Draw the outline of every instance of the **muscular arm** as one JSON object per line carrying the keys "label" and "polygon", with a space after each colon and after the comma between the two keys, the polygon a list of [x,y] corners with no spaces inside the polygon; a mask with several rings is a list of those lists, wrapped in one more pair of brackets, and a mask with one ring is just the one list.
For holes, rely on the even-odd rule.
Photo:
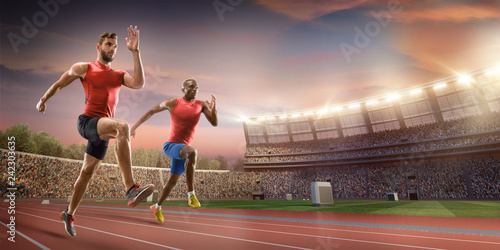
{"label": "muscular arm", "polygon": [[162,111],[166,110],[170,110],[174,107],[176,102],[176,98],[170,98],[165,100],[154,106],[141,117],[134,125],[131,129],[131,136],[135,136],[135,130],[142,124],[150,118],[155,114]]}
{"label": "muscular arm", "polygon": [[216,99],[214,95],[212,94],[211,96],[212,98],[210,102],[206,101],[203,102],[203,112],[208,121],[210,122],[212,126],[216,127],[218,124],[218,120],[216,104]]}
{"label": "muscular arm", "polygon": [[37,110],[42,113],[45,113],[46,107],[46,102],[53,96],[62,89],[70,84],[75,80],[80,78],[84,78],[86,74],[88,65],[85,63],[76,63],[67,71],[60,77],[60,79],[53,84],[40,99],[36,106]]}
{"label": "muscular arm", "polygon": [[130,88],[135,89],[142,89],[145,85],[145,77],[139,49],[139,35],[140,31],[137,29],[136,25],[134,29],[131,25],[128,29],[129,38],[126,38],[127,44],[128,49],[132,52],[134,65],[134,75],[130,76],[126,71],[124,77],[124,81],[123,85]]}

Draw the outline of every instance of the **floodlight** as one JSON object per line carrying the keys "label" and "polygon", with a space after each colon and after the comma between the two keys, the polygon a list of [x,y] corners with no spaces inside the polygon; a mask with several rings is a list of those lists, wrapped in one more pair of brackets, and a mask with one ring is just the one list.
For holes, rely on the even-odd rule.
{"label": "floodlight", "polygon": [[459,79],[458,81],[462,83],[469,83],[473,80],[472,79],[470,76],[466,75],[459,75]]}
{"label": "floodlight", "polygon": [[392,94],[387,97],[387,101],[391,101],[399,98],[399,95],[397,94]]}
{"label": "floodlight", "polygon": [[442,84],[438,84],[434,86],[434,89],[438,89],[446,87],[446,83],[440,83]]}
{"label": "floodlight", "polygon": [[409,93],[413,95],[421,93],[423,91],[420,89],[417,89],[413,90]]}

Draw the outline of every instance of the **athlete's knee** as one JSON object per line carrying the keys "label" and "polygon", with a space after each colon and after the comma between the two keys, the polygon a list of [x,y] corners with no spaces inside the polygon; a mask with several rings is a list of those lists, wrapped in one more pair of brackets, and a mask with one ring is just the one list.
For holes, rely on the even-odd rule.
{"label": "athlete's knee", "polygon": [[130,134],[130,127],[128,123],[122,120],[118,120],[117,123],[116,128],[118,136],[127,136],[127,138]]}
{"label": "athlete's knee", "polygon": [[198,152],[197,151],[194,147],[190,147],[187,152],[187,158],[190,160],[196,160],[198,156]]}
{"label": "athlete's knee", "polygon": [[96,169],[90,166],[83,166],[81,172],[80,176],[87,178],[91,178],[93,175],[95,170]]}

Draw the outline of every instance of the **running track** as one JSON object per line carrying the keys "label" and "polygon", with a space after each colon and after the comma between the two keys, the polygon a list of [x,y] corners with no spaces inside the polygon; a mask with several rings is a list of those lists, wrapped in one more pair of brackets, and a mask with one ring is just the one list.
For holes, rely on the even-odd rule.
{"label": "running track", "polygon": [[376,215],[308,212],[299,212],[203,208],[197,209],[170,207],[164,207],[165,224],[158,223],[147,206],[142,205],[132,208],[121,205],[82,203],[77,212],[76,219],[77,236],[71,238],[64,230],[64,225],[59,219],[59,213],[68,205],[62,201],[44,205],[38,200],[16,201],[15,215],[16,235],[14,244],[7,240],[9,218],[7,202],[2,202],[0,206],[0,249],[145,249],[256,249],[260,250],[271,249],[471,249],[475,250],[492,249],[500,249],[500,219],[462,218]]}

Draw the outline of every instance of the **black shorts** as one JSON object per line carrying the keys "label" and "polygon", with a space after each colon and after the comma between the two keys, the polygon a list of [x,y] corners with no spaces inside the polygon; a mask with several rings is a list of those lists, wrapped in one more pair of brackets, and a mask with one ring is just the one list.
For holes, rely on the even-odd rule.
{"label": "black shorts", "polygon": [[102,117],[96,117],[92,118],[82,114],[78,117],[77,126],[78,131],[82,137],[88,140],[87,148],[86,149],[86,153],[100,160],[103,160],[105,155],[107,151],[109,140],[101,140],[97,132],[97,126],[98,120]]}

